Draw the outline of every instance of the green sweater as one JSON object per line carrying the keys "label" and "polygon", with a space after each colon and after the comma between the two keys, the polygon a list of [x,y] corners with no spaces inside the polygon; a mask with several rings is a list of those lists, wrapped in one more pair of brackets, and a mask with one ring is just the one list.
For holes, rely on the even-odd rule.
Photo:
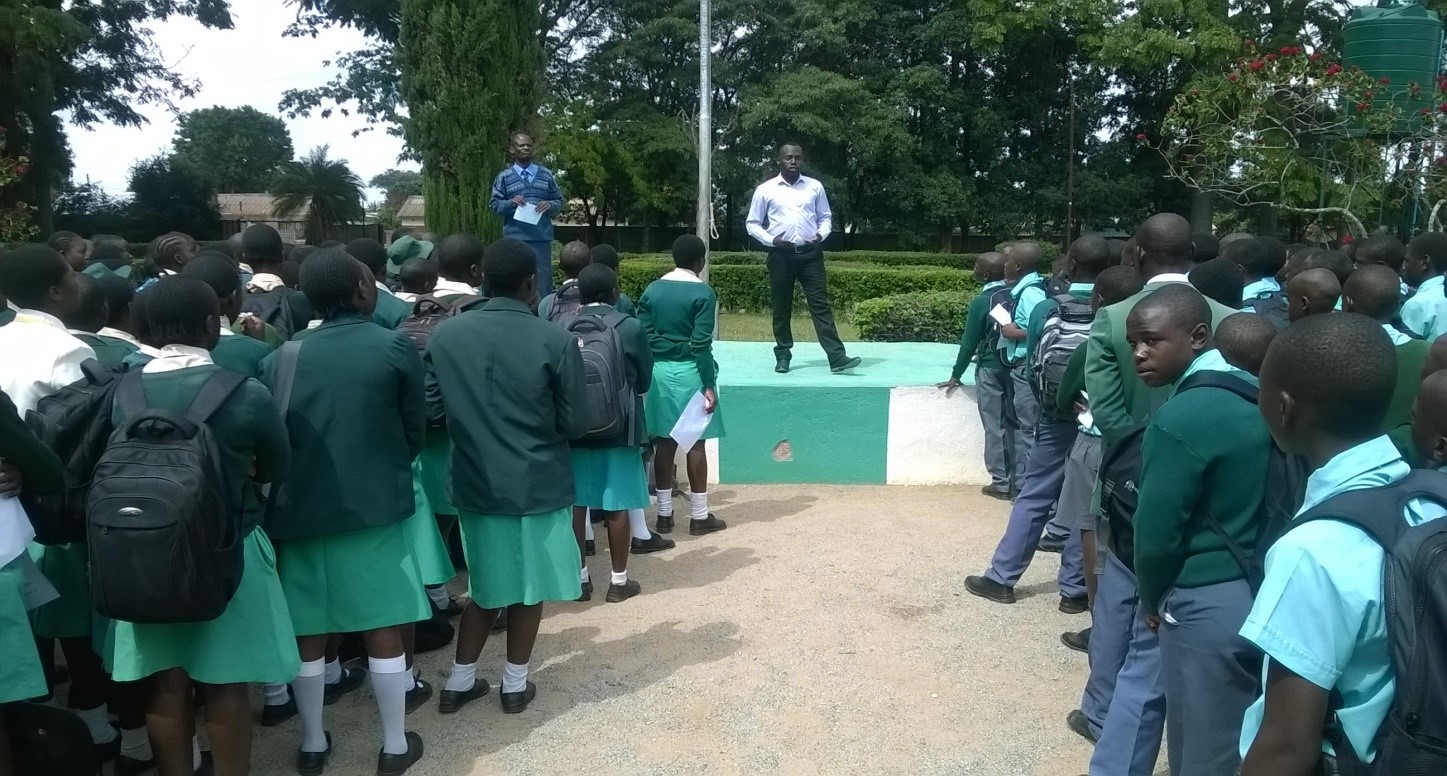
{"label": "green sweater", "polygon": [[[217,444],[228,503],[233,511],[243,515],[244,533],[259,524],[262,516],[262,505],[256,484],[270,482],[284,476],[288,470],[290,454],[286,432],[268,390],[256,380],[248,380],[232,394],[207,423]],[[183,413],[210,377],[220,367],[209,365],[142,375],[142,387],[148,406]],[[119,423],[126,417],[118,402],[113,409],[113,418]]]}
{"label": "green sweater", "polygon": [[34,493],[58,493],[64,486],[62,462],[50,448],[36,438],[21,418],[15,405],[8,395],[0,390],[0,457],[20,470],[24,491]]}
{"label": "green sweater", "polygon": [[[293,475],[280,483],[267,515],[268,534],[279,540],[336,534],[397,523],[411,516],[415,508],[412,481],[412,461],[421,451],[425,430],[422,363],[409,337],[383,328],[357,313],[342,313],[319,325],[301,344],[286,421],[292,449]],[[263,382],[275,388],[279,349],[262,362]]]}
{"label": "green sweater", "polygon": [[379,325],[387,329],[395,329],[412,313],[412,306],[389,292],[378,288],[376,303],[373,314],[373,320]]}
{"label": "green sweater", "polygon": [[126,358],[139,350],[135,345],[120,339],[96,334],[71,331],[73,335],[92,348],[96,355],[98,362],[105,368],[112,371],[123,371]]}
{"label": "green sweater", "polygon": [[1071,355],[1057,391],[1054,412],[1057,418],[1067,418],[1076,416],[1075,404],[1085,390],[1084,371],[1087,354],[1087,348],[1083,346],[1077,348]]}
{"label": "green sweater", "polygon": [[1383,423],[1383,431],[1388,434],[1407,462],[1412,463],[1419,460],[1411,430],[1412,409],[1422,381],[1421,374],[1427,356],[1431,349],[1431,343],[1420,340],[1413,340],[1396,346],[1397,360],[1397,373],[1393,397]]}
{"label": "green sweater", "polygon": [[951,373],[951,379],[959,380],[967,369],[972,359],[978,356],[980,369],[1003,369],[998,357],[996,349],[985,339],[994,329],[989,316],[991,292],[1005,285],[1003,281],[993,281],[986,284],[968,305],[957,358]]}
{"label": "green sweater", "polygon": [[1258,511],[1265,494],[1265,474],[1273,441],[1256,405],[1224,389],[1200,387],[1173,396],[1157,412],[1145,432],[1141,454],[1143,463],[1138,505],[1134,521],[1136,573],[1143,611],[1156,615],[1161,597],[1173,586],[1196,587],[1244,578],[1244,573],[1219,536],[1210,527],[1205,516],[1210,513],[1247,553],[1254,549],[1258,528]]}
{"label": "green sweater", "polygon": [[461,510],[476,514],[525,515],[548,513],[572,506],[575,499],[569,443],[586,432],[587,396],[581,357],[576,340],[555,324],[539,319],[526,304],[502,296],[439,324],[430,338],[425,359],[438,385],[453,442],[453,503]]}
{"label": "green sweater", "polygon": [[17,314],[7,306],[0,305],[0,326],[4,326],[14,320]]}
{"label": "green sweater", "polygon": [[244,335],[230,334],[223,334],[211,352],[214,362],[221,367],[254,378],[261,378],[261,362],[272,352],[273,348],[264,342]]}
{"label": "green sweater", "polygon": [[717,367],[712,351],[717,301],[715,291],[705,283],[670,279],[665,277],[649,285],[638,302],[638,317],[648,335],[653,356],[656,361],[691,362],[696,363],[703,388],[715,388],[717,378]]}

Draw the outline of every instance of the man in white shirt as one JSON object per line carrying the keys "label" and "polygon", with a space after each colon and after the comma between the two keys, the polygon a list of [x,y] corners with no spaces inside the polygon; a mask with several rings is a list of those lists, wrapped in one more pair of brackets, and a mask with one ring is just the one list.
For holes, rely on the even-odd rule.
{"label": "man in white shirt", "polygon": [[802,285],[819,342],[828,357],[831,370],[837,374],[857,367],[862,359],[848,357],[837,332],[828,295],[822,243],[832,230],[832,214],[823,184],[800,173],[805,153],[800,145],[791,143],[779,148],[779,175],[759,185],[754,192],[747,221],[747,232],[767,248],[777,373],[789,372],[793,340],[791,323],[795,282]]}

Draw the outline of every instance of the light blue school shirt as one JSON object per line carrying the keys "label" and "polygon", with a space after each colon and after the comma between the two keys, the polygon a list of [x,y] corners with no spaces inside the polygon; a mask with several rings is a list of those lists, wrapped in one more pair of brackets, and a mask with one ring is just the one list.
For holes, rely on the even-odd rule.
{"label": "light blue school shirt", "polygon": [[[1318,520],[1288,531],[1266,554],[1265,579],[1239,635],[1265,651],[1268,663],[1273,659],[1320,688],[1339,690],[1344,705],[1336,713],[1344,732],[1354,749],[1369,763],[1376,755],[1374,737],[1389,712],[1395,693],[1385,626],[1383,576],[1386,551],[1361,530],[1340,521]],[[1407,476],[1411,469],[1385,434],[1340,453],[1308,478],[1305,500],[1297,516],[1339,493],[1389,485]],[[1239,748],[1244,759],[1262,724],[1265,700],[1263,695],[1246,711]],[[1413,526],[1444,516],[1444,509],[1431,502],[1412,500],[1403,517]],[[1323,750],[1335,754],[1324,739]]]}
{"label": "light blue school shirt", "polygon": [[1255,299],[1264,299],[1282,291],[1280,284],[1274,277],[1266,277],[1250,283],[1245,286],[1242,293],[1243,306],[1239,309],[1243,312],[1254,312],[1253,308],[1244,302]]}
{"label": "light blue school shirt", "polygon": [[1233,366],[1228,363],[1218,349],[1213,349],[1198,354],[1179,379],[1172,384],[1173,389],[1181,384],[1185,379],[1198,372],[1207,371],[1223,372],[1242,379],[1253,385],[1257,384],[1256,378],[1248,373]]}
{"label": "light blue school shirt", "polygon": [[[1012,322],[1022,330],[1027,329],[1030,317],[1036,306],[1047,299],[1046,291],[1041,287],[1042,276],[1037,272],[1032,272],[1019,280],[1013,288],[1011,293],[1016,302]],[[1028,351],[1026,341],[1024,339],[1017,341],[1011,341],[1008,354],[1011,361],[1018,361],[1024,358]]]}
{"label": "light blue school shirt", "polygon": [[1401,331],[1395,326],[1391,324],[1384,324],[1383,329],[1385,330],[1394,346],[1400,346],[1412,341],[1411,337]]}
{"label": "light blue school shirt", "polygon": [[1428,280],[1421,284],[1414,295],[1403,304],[1400,313],[1403,324],[1426,340],[1433,341],[1447,331],[1447,296],[1444,296],[1444,277],[1439,275]]}

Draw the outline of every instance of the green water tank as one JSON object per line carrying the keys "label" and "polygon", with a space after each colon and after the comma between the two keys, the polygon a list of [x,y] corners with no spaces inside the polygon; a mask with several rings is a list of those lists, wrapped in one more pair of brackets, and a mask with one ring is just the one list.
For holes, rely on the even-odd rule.
{"label": "green water tank", "polygon": [[[1375,78],[1389,78],[1391,82],[1386,95],[1379,95],[1397,103],[1408,118],[1398,128],[1409,132],[1420,119],[1417,115],[1419,108],[1433,105],[1436,76],[1442,71],[1443,23],[1438,14],[1415,2],[1395,2],[1372,7],[1357,7],[1343,28],[1343,65],[1349,68],[1355,66]],[[1414,82],[1421,86],[1420,96],[1414,99],[1408,86]]]}

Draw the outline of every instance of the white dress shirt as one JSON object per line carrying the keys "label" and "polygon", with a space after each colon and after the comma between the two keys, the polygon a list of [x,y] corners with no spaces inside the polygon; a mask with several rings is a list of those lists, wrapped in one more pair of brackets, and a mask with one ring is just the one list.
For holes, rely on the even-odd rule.
{"label": "white dress shirt", "polygon": [[0,353],[5,354],[0,361],[0,387],[13,401],[21,417],[36,406],[39,400],[83,378],[80,365],[84,360],[96,358],[94,351],[82,341],[69,333],[59,319],[37,310],[18,309],[16,320],[0,328]]}
{"label": "white dress shirt", "polygon": [[432,293],[435,296],[468,295],[477,295],[479,291],[475,288],[466,284],[440,277]]}
{"label": "white dress shirt", "polygon": [[832,232],[832,212],[823,186],[819,181],[802,175],[791,185],[780,175],[760,184],[754,192],[746,224],[748,233],[766,246],[772,246],[776,237],[782,237],[791,244],[802,245],[826,238]]}

